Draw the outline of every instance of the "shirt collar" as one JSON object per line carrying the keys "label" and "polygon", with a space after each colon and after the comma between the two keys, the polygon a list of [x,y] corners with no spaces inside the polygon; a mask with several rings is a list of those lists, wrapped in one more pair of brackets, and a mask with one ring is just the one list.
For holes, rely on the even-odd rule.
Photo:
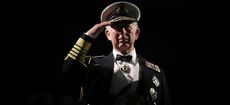
{"label": "shirt collar", "polygon": [[117,54],[124,55],[124,56],[129,55],[133,56],[132,57],[132,62],[136,62],[136,59],[137,55],[135,49],[135,48],[127,54],[126,55],[122,54],[118,51],[115,49],[113,49],[113,55],[115,60],[117,55]]}

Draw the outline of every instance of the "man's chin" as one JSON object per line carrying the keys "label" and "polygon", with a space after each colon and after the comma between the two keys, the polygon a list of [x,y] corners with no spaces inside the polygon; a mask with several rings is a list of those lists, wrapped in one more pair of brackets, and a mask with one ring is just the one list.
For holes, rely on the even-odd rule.
{"label": "man's chin", "polygon": [[119,48],[119,51],[124,52],[128,52],[130,48],[129,49],[129,45],[121,45],[117,48]]}
{"label": "man's chin", "polygon": [[128,49],[129,47],[129,45],[127,44],[120,44],[118,47],[121,49]]}

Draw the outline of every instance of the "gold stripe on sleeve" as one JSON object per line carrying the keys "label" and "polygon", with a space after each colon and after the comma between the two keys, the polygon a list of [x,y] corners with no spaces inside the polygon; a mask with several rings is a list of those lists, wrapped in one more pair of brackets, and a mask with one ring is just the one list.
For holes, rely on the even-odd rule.
{"label": "gold stripe on sleeve", "polygon": [[70,55],[71,54],[76,57],[78,56],[78,54],[72,51],[70,51]]}

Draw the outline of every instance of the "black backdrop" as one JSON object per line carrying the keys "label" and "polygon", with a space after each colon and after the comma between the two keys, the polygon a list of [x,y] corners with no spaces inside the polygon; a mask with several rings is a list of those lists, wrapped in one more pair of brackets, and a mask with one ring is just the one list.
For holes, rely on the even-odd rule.
{"label": "black backdrop", "polygon": [[[141,34],[136,44],[136,49],[141,55],[149,60],[158,64],[165,69],[171,94],[175,105],[198,105],[216,104],[220,105],[223,101],[221,96],[223,92],[226,83],[222,82],[225,77],[220,79],[219,76],[224,71],[228,70],[226,63],[222,60],[226,59],[228,44],[229,43],[224,31],[224,22],[222,19],[221,5],[215,1],[190,1],[176,0],[172,1],[160,0],[128,0],[138,5],[142,12],[140,23]],[[99,21],[100,13],[107,5],[113,2],[108,0],[67,0],[63,1],[47,0],[22,2],[20,13],[22,17],[20,25],[20,45],[22,53],[23,63],[23,81],[21,84],[23,91],[23,101],[29,102],[39,97],[52,99],[48,102],[54,102],[66,92],[62,90],[67,87],[60,84],[55,73],[60,69],[64,58],[79,36]],[[111,49],[110,43],[106,40],[103,34],[97,38],[90,51],[90,55],[95,55],[108,54]]]}

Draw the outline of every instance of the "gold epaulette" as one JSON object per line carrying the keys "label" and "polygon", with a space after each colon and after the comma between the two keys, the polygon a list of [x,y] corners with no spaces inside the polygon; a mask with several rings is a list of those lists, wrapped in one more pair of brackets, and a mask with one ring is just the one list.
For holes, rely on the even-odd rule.
{"label": "gold epaulette", "polygon": [[158,72],[160,72],[160,70],[159,66],[150,62],[146,60],[145,59],[145,64],[147,67],[152,69]]}
{"label": "gold epaulette", "polygon": [[86,41],[82,38],[79,38],[78,40],[74,45],[66,57],[65,60],[68,58],[69,58],[80,61],[81,62],[85,62],[84,59],[87,53],[91,46],[91,43]]}

